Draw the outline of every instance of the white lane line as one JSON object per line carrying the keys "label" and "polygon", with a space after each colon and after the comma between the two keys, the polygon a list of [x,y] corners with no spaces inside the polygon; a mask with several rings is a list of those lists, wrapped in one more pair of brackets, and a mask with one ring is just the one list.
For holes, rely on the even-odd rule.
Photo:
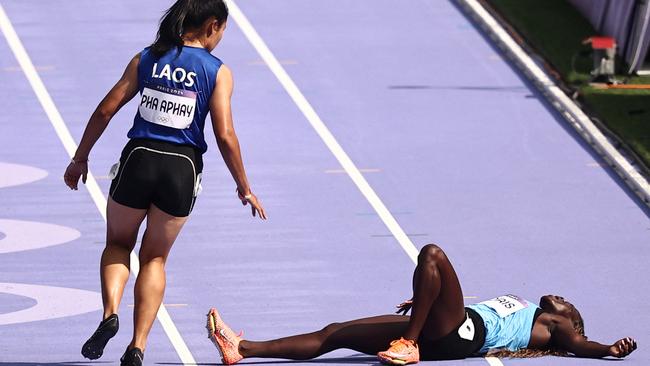
{"label": "white lane line", "polygon": [[413,262],[417,263],[418,250],[368,183],[350,158],[345,152],[282,66],[246,17],[233,0],[227,0],[230,16],[234,19],[249,41],[257,51],[312,126],[371,205],[387,227]]}
{"label": "white lane line", "polygon": [[489,357],[485,357],[485,359],[488,363],[489,365],[494,366],[504,366],[504,365],[500,360],[499,358],[488,356]]}
{"label": "white lane line", "polygon": [[[37,97],[68,154],[71,158],[75,153],[77,146],[56,106],[39,76],[31,60],[3,8],[0,3],[0,27],[7,41]],[[157,314],[158,319],[184,365],[196,365],[195,360],[172,320],[165,306],[162,304]],[[106,218],[105,210],[107,201],[100,189],[94,176],[89,170],[87,178],[86,187],[105,222]],[[134,276],[138,276],[139,268],[139,262],[136,254],[132,251],[130,256],[131,270]]]}
{"label": "white lane line", "polygon": [[[315,130],[372,206],[393,235],[414,263],[417,263],[418,250],[368,183],[350,158],[345,152],[282,66],[246,17],[233,0],[226,0],[228,5],[231,16],[271,70]],[[485,357],[486,361],[492,366],[504,366],[497,357]]]}
{"label": "white lane line", "polygon": [[[359,169],[359,172],[364,173],[376,173],[381,172],[381,169],[375,168],[363,168]],[[343,169],[328,169],[324,171],[327,174],[346,174],[347,172]]]}

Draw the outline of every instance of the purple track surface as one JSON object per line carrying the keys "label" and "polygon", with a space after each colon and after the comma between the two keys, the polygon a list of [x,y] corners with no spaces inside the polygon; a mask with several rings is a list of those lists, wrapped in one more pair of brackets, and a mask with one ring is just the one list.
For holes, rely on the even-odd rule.
{"label": "purple track surface", "polygon": [[[451,2],[438,0],[268,1],[240,0],[239,5],[359,169],[369,169],[365,177],[418,248],[431,241],[443,246],[455,265],[469,302],[512,292],[533,300],[547,293],[558,293],[573,301],[582,312],[589,338],[608,343],[625,336],[636,336],[640,348],[623,362],[627,365],[650,364],[649,226],[648,214],[602,162]],[[216,305],[233,328],[244,329],[249,339],[264,339],[314,330],[330,322],[391,312],[394,305],[409,296],[413,264],[347,175],[336,171],[340,166],[233,21],[216,53],[232,68],[235,76],[234,116],[250,180],[270,215],[268,223],[252,219],[236,200],[233,183],[211,137],[204,175],[204,191],[169,260],[165,304],[198,364],[218,364],[218,355],[204,334],[204,313]],[[87,364],[78,351],[100,319],[98,264],[106,225],[85,188],[71,193],[61,181],[68,156],[3,36],[0,42],[0,284],[0,365]],[[0,0],[75,140],[79,141],[87,119],[133,55],[153,40],[159,16],[170,1]],[[133,101],[118,114],[92,152],[91,166],[106,196],[109,184],[106,173],[121,151],[135,108]],[[132,279],[121,307],[122,329],[96,364],[115,364],[131,336]],[[179,365],[180,359],[157,321],[146,354],[146,364]],[[530,360],[503,360],[504,365],[593,365],[606,361],[568,358],[546,358]],[[374,364],[375,360],[341,349],[311,363]],[[488,364],[483,358],[439,363],[444,365]]]}

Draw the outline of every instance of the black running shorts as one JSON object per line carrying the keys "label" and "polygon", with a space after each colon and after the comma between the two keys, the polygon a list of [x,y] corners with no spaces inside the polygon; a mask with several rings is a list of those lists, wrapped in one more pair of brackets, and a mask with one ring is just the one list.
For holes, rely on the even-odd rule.
{"label": "black running shorts", "polygon": [[203,166],[201,153],[193,147],[186,145],[178,145],[162,141],[142,139],[132,139],[127,144],[122,152],[118,167],[110,187],[110,196],[116,202],[129,207],[139,209],[147,209],[152,204],[168,214],[177,217],[185,217],[191,213],[200,186],[201,174]]}
{"label": "black running shorts", "polygon": [[482,347],[485,341],[485,328],[483,320],[477,312],[470,308],[465,308],[466,315],[459,326],[445,336],[434,341],[419,339],[418,342],[420,354],[422,360],[444,360],[461,359],[477,355],[478,352]]}

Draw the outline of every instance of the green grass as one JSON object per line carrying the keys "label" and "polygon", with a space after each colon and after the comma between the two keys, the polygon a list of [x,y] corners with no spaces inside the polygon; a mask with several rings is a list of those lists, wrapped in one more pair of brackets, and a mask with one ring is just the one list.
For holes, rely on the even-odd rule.
{"label": "green grass", "polygon": [[[582,101],[607,127],[611,131],[617,134],[625,144],[641,158],[647,167],[650,166],[650,90],[634,90],[594,89],[587,84],[592,63],[591,56],[581,56],[581,51],[588,50],[587,46],[581,44],[583,40],[597,33],[588,21],[566,0],[487,0],[515,29],[560,75],[566,84],[578,90]],[[650,77],[631,77],[627,82],[633,84],[650,84]],[[621,60],[617,60],[617,66],[624,64]],[[626,79],[621,74],[616,79]]]}
{"label": "green grass", "polygon": [[589,106],[601,119],[611,131],[618,135],[644,162],[646,167],[650,167],[650,91],[642,91],[602,90],[590,88],[585,88],[583,91],[584,99],[588,102]]}

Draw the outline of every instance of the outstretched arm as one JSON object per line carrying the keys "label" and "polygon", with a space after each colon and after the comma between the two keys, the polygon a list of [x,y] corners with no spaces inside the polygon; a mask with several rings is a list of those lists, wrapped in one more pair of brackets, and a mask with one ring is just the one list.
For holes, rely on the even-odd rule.
{"label": "outstretched arm", "polygon": [[629,337],[621,339],[611,345],[606,345],[596,342],[587,340],[585,336],[579,334],[574,330],[570,320],[563,318],[558,320],[551,334],[553,344],[559,348],[574,354],[579,357],[598,358],[609,356],[620,358],[625,357],[635,350],[637,346],[635,340]]}
{"label": "outstretched arm", "polygon": [[244,168],[240,150],[240,145],[233,126],[231,107],[231,98],[233,90],[233,80],[231,71],[226,65],[222,65],[217,74],[217,80],[215,88],[210,101],[210,113],[214,131],[218,147],[228,168],[236,183],[238,195],[244,205],[250,203],[253,216],[257,213],[261,219],[266,219],[266,215],[264,210],[257,198],[251,191]]}
{"label": "outstretched arm", "polygon": [[122,76],[119,80],[99,104],[91,116],[72,161],[67,168],[64,177],[65,183],[72,189],[77,189],[79,178],[85,183],[88,169],[87,165],[89,153],[96,142],[103,133],[109,122],[122,106],[132,99],[136,95],[138,90],[137,69],[140,58],[140,54],[136,54],[132,59],[127,66]]}

